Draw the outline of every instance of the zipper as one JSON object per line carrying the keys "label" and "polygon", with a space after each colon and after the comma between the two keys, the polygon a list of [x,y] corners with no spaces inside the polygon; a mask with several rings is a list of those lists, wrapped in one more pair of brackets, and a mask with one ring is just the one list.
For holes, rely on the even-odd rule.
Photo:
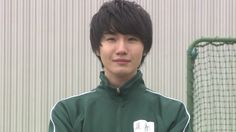
{"label": "zipper", "polygon": [[121,119],[122,115],[120,114],[122,114],[122,110],[121,103],[120,103],[117,110],[116,116],[117,118],[116,122],[117,124],[116,123],[117,129],[116,127],[116,132],[121,132]]}
{"label": "zipper", "polygon": [[[118,106],[116,115],[117,119],[116,121],[117,125],[116,123],[117,129],[116,127],[116,132],[122,132],[121,124],[122,122],[122,118],[121,120],[122,116],[122,107],[123,101],[122,97],[117,98],[118,100],[117,99],[118,103]],[[121,91],[120,87],[118,88],[116,88],[117,95],[120,96],[121,96]]]}
{"label": "zipper", "polygon": [[119,96],[120,92],[120,88],[116,88],[116,90]]}

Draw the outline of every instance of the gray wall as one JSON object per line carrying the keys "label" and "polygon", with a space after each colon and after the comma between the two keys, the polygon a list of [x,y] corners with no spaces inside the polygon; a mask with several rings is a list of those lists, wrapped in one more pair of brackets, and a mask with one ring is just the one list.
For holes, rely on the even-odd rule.
{"label": "gray wall", "polygon": [[[99,82],[98,75],[101,68],[99,63],[95,56],[91,53],[89,38],[89,25],[91,17],[103,2],[103,0],[0,0],[0,132],[40,132],[47,131],[47,127],[49,119],[50,109],[60,99],[87,91],[95,87]],[[137,0],[150,14],[153,20],[154,34],[153,48],[146,60],[142,68],[147,86],[156,91],[164,95],[179,99],[186,103],[186,52],[188,45],[198,38],[203,37],[236,37],[236,0]]]}

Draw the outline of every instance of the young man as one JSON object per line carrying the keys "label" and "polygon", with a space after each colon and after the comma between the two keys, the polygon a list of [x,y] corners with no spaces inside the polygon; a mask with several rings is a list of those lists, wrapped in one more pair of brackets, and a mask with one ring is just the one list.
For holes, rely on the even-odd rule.
{"label": "young man", "polygon": [[133,2],[122,0],[114,0],[103,4],[99,11],[94,15],[91,22],[90,37],[92,48],[94,52],[101,62],[103,70],[100,74],[101,81],[99,86],[95,89],[85,94],[69,98],[61,101],[56,104],[52,110],[50,123],[49,132],[184,132],[190,131],[189,124],[190,118],[185,106],[180,102],[163,96],[153,92],[146,87],[142,78],[142,74],[139,68],[151,48],[152,42],[152,23],[149,14],[139,5]]}

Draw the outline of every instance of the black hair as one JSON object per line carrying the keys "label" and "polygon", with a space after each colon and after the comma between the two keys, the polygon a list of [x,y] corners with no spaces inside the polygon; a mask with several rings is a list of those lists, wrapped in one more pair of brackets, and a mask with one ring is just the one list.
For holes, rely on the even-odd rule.
{"label": "black hair", "polygon": [[[144,46],[144,54],[145,54],[142,59],[140,65],[143,63],[145,56],[150,50],[152,45],[152,22],[149,14],[139,5],[137,3],[124,0],[112,0],[114,1],[105,2],[101,7],[99,10],[92,18],[90,26],[90,39],[93,52],[96,53],[99,51],[101,44],[101,39],[104,33],[115,33],[128,34],[133,35],[141,39],[142,42]],[[100,60],[101,61],[100,57],[98,57]]]}

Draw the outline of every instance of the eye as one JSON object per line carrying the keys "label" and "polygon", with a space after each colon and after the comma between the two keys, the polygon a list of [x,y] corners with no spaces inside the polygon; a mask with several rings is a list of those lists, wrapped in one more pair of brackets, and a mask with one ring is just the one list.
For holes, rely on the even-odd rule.
{"label": "eye", "polygon": [[112,43],[110,42],[115,42],[116,40],[116,36],[112,34],[104,34],[102,38],[102,41],[106,41]]}
{"label": "eye", "polygon": [[134,36],[129,36],[128,39],[128,41],[139,41],[139,38]]}
{"label": "eye", "polygon": [[116,40],[115,37],[108,37],[107,36],[106,41],[115,41]]}

